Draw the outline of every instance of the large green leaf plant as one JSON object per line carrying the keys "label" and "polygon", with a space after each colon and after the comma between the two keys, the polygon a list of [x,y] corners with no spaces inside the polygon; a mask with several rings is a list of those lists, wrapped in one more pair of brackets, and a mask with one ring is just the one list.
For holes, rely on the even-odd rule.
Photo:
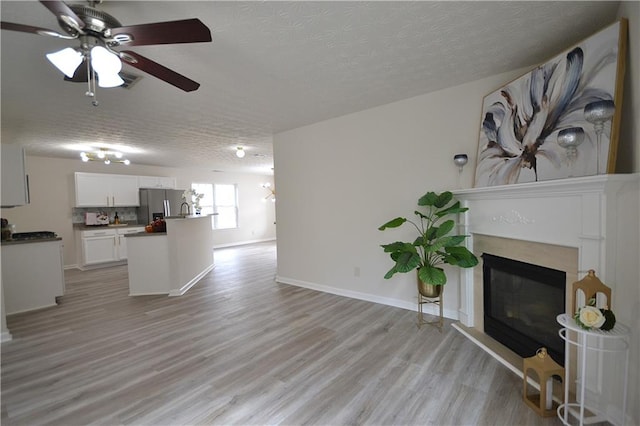
{"label": "large green leaf plant", "polygon": [[455,221],[446,217],[467,211],[467,207],[461,207],[459,201],[455,201],[451,192],[447,191],[441,193],[429,192],[418,200],[418,206],[424,207],[423,212],[416,210],[415,214],[419,219],[417,223],[403,217],[398,217],[377,228],[382,231],[391,228],[399,227],[407,222],[413,225],[418,232],[417,238],[412,242],[403,242],[399,241],[380,246],[388,253],[395,264],[386,274],[384,278],[389,279],[396,273],[406,273],[418,268],[418,276],[421,281],[427,284],[438,285],[444,285],[447,281],[446,273],[439,265],[448,264],[465,268],[475,267],[479,262],[475,255],[462,245],[467,235],[449,235],[455,226]]}

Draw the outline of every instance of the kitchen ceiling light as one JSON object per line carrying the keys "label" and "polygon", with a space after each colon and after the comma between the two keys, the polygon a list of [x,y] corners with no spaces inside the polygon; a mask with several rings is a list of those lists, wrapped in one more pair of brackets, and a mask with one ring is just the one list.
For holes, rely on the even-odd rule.
{"label": "kitchen ceiling light", "polygon": [[123,158],[123,154],[118,151],[112,151],[104,148],[100,148],[97,152],[93,153],[81,152],[80,156],[83,162],[94,161],[102,161],[108,165],[112,163],[118,163],[126,165],[130,165],[130,160]]}
{"label": "kitchen ceiling light", "polygon": [[245,155],[246,154],[243,147],[239,146],[238,145],[236,152],[236,156],[239,158],[243,158]]}

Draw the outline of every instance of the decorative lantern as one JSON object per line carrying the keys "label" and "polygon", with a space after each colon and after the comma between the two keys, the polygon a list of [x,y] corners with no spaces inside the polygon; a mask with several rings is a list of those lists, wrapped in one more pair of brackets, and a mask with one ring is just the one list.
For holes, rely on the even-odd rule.
{"label": "decorative lantern", "polygon": [[[565,378],[565,372],[564,368],[556,363],[547,353],[547,349],[543,347],[537,350],[536,355],[524,359],[523,364],[523,398],[525,402],[542,417],[547,417],[556,415],[558,404],[553,401],[553,390],[554,376],[558,376],[564,384]],[[539,381],[540,392],[537,394],[528,394],[528,374],[531,369],[535,372]],[[562,394],[561,387],[558,394]]]}

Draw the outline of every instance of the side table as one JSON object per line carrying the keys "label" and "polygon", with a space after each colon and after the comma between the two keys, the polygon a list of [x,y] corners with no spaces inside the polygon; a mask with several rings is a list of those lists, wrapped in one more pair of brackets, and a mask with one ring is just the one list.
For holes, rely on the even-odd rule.
{"label": "side table", "polygon": [[[609,421],[613,423],[606,415],[595,408],[585,406],[587,367],[587,355],[595,353],[621,353],[625,357],[622,397],[622,426],[626,418],[626,408],[628,381],[629,357],[629,344],[630,328],[618,322],[613,329],[608,331],[596,330],[586,330],[577,325],[573,317],[567,314],[557,315],[557,321],[562,327],[559,332],[560,337],[567,342],[565,353],[565,369],[569,369],[571,365],[571,351],[568,345],[576,345],[578,358],[575,362],[580,364],[575,367],[579,374],[578,383],[576,391],[577,402],[569,402],[569,391],[571,386],[568,373],[565,384],[564,401],[557,409],[558,416],[564,425],[570,425],[569,420],[570,415],[576,418],[580,426],[596,422]],[[571,337],[569,331],[574,332]],[[593,342],[599,342],[595,346]]]}

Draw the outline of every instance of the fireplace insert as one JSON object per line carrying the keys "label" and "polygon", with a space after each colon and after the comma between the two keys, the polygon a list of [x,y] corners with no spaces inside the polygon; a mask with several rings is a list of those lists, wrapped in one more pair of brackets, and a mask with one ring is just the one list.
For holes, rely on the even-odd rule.
{"label": "fireplace insert", "polygon": [[540,347],[546,347],[548,352],[557,363],[564,365],[564,342],[558,335],[559,325],[556,321],[557,315],[565,313],[566,273],[561,271],[484,253],[483,256],[484,318],[484,332],[523,357],[533,356]]}

